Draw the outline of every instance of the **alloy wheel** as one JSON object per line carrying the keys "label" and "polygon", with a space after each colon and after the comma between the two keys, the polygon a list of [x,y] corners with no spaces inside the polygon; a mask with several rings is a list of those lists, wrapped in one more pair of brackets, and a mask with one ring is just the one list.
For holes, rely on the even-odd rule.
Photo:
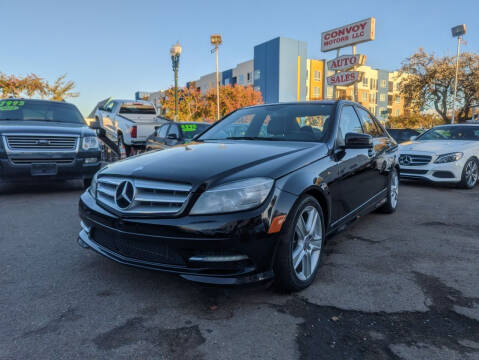
{"label": "alloy wheel", "polygon": [[390,192],[391,205],[394,209],[397,206],[399,189],[399,182],[398,175],[397,171],[394,171],[391,179]]}
{"label": "alloy wheel", "polygon": [[308,280],[315,272],[319,262],[322,246],[322,241],[323,237],[321,219],[317,209],[313,206],[306,206],[303,210],[298,218],[295,229],[292,256],[292,262],[295,274],[298,279],[302,281]]}
{"label": "alloy wheel", "polygon": [[478,165],[477,161],[471,160],[466,164],[465,172],[465,176],[467,184],[467,185],[471,187],[475,185],[477,181],[479,173]]}

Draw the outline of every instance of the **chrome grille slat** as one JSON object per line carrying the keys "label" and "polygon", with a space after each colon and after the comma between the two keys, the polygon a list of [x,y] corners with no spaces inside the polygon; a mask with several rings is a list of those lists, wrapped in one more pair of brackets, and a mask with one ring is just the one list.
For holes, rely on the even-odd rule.
{"label": "chrome grille slat", "polygon": [[13,164],[20,165],[42,164],[69,164],[73,163],[74,159],[72,158],[54,159],[48,158],[50,159],[44,159],[16,158],[11,158],[10,160]]}
{"label": "chrome grille slat", "polygon": [[79,136],[64,136],[38,135],[19,135],[6,135],[5,138],[7,147],[11,150],[51,150],[58,151],[56,150],[74,151],[77,149]]}
{"label": "chrome grille slat", "polygon": [[[112,176],[99,176],[97,180],[97,199],[98,203],[123,214],[128,215],[151,215],[158,214],[173,215],[179,213],[185,207],[191,191],[191,185],[178,183],[140,179],[135,179]],[[127,180],[131,181],[134,185],[135,189],[134,201],[128,209],[121,209],[116,203],[115,199],[117,188],[122,182]]]}

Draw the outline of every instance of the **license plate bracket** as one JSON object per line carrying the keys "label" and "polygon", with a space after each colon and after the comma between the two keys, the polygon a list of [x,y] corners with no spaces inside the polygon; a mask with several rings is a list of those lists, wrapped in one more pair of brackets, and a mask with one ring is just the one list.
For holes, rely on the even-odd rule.
{"label": "license plate bracket", "polygon": [[31,175],[34,176],[48,176],[57,175],[58,170],[56,164],[32,164],[31,167]]}

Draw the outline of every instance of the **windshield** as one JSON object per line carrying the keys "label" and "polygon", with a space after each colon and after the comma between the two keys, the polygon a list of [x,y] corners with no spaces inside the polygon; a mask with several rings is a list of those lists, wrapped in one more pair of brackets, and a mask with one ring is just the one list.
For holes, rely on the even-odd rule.
{"label": "windshield", "polygon": [[151,105],[139,103],[123,103],[119,111],[120,114],[151,114],[156,115],[156,111],[154,107]]}
{"label": "windshield", "polygon": [[83,117],[75,106],[71,104],[45,101],[29,100],[0,100],[0,121],[5,120],[36,121],[42,121],[57,122],[79,124],[85,124]]}
{"label": "windshield", "polygon": [[187,141],[191,140],[193,137],[199,134],[205,130],[209,125],[210,124],[199,124],[185,123],[180,125],[182,130],[184,139]]}
{"label": "windshield", "polygon": [[280,104],[275,105],[252,107],[239,110],[226,117],[217,124],[200,136],[199,140],[223,140],[227,139],[236,140],[258,140],[291,141],[324,142],[326,138],[330,121],[334,107],[332,104]]}
{"label": "windshield", "polygon": [[475,141],[479,141],[479,126],[441,126],[430,130],[418,137],[417,140],[458,140]]}

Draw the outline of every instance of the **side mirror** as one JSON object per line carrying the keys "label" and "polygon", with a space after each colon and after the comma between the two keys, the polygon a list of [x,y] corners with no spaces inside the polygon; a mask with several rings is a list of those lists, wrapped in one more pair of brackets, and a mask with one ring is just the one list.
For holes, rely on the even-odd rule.
{"label": "side mirror", "polygon": [[410,139],[410,141],[413,141],[417,139],[417,136],[411,136]]}
{"label": "side mirror", "polygon": [[167,139],[172,140],[178,140],[178,138],[177,134],[171,133],[167,135]]}
{"label": "side mirror", "polygon": [[373,148],[373,139],[371,135],[359,133],[347,133],[345,137],[345,148],[348,149],[369,149]]}

